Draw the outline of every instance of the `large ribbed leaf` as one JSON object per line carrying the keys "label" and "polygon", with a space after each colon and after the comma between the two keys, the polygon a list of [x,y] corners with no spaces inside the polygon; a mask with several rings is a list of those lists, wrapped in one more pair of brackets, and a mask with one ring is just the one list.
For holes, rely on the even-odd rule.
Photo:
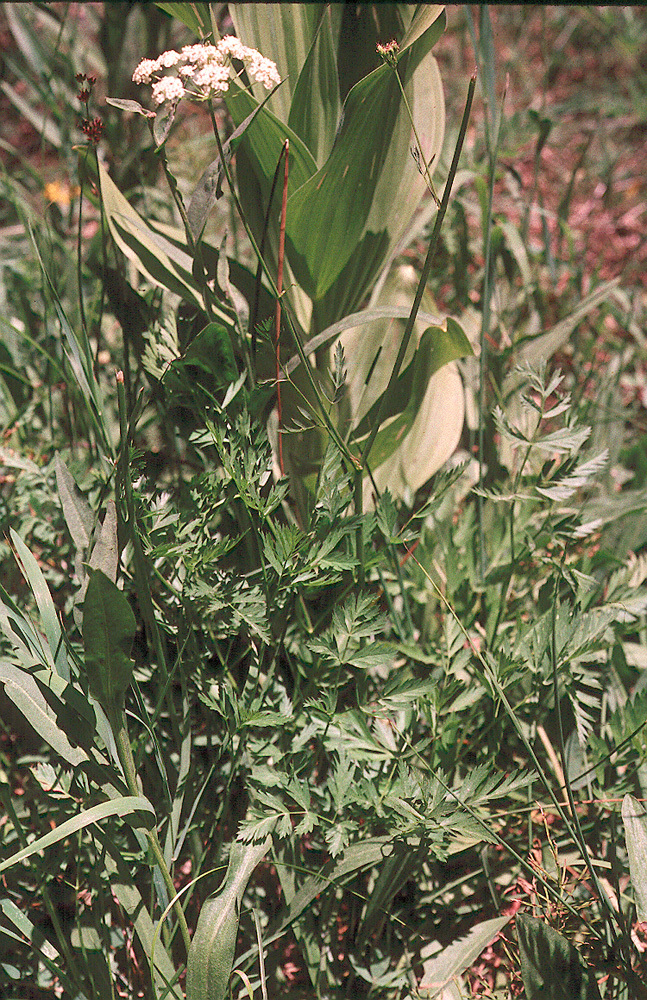
{"label": "large ribbed leaf", "polygon": [[[260,51],[264,56],[275,62],[285,83],[273,98],[271,104],[273,112],[284,122],[288,121],[293,96],[303,67],[313,42],[318,24],[326,5],[322,3],[251,3],[230,5],[230,12],[237,34],[243,43]],[[254,86],[255,97],[261,99],[263,89],[261,83]]]}
{"label": "large ribbed leaf", "polygon": [[[415,137],[391,67],[380,66],[354,85],[345,103],[342,123],[328,159],[304,181],[304,144],[297,145],[297,158],[291,157],[286,236],[288,262],[303,290],[314,300],[327,296],[317,316],[317,326],[329,325],[359,304],[412,217],[426,188],[409,150]],[[278,117],[262,112],[244,136],[239,177],[246,210],[253,199],[252,225],[258,235],[283,138],[290,137],[291,147],[298,132],[317,148],[310,149],[311,163],[320,162],[336,115],[335,83],[330,64],[337,28],[337,20],[324,21],[311,54],[305,41],[315,35],[300,21],[302,5],[239,5],[233,13],[241,39],[275,58],[282,78],[302,73],[294,87],[284,86],[271,104]],[[421,8],[410,22],[402,42],[399,69],[426,161],[441,150],[444,128],[444,102],[439,72],[430,50],[444,29],[445,19],[440,7]],[[234,120],[240,123],[253,107],[253,97],[239,94],[226,96]],[[322,99],[316,87],[323,87],[324,98],[317,125],[326,135],[316,134],[311,102]],[[248,172],[255,172],[262,201],[250,192]],[[293,31],[298,32],[295,53],[290,52]],[[292,16],[297,19],[297,27],[283,25]]]}
{"label": "large ribbed leaf", "polygon": [[[347,267],[343,280],[334,293],[337,315],[327,309],[326,320],[330,323],[355,306],[371,285],[394,244],[406,228],[424,192],[424,182],[411,155],[413,131],[392,69],[384,64],[352,88],[344,107],[344,119],[329,159],[319,171],[289,199],[287,218],[288,254],[292,268],[307,293],[316,301],[322,298]],[[444,104],[438,69],[430,50],[445,25],[441,17],[400,58],[399,69],[426,161],[441,150],[444,127]]]}

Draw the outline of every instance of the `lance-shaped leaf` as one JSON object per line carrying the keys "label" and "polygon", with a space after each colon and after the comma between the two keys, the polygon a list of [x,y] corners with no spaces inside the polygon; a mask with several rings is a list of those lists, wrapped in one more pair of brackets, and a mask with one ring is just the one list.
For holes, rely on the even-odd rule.
{"label": "lance-shaped leaf", "polygon": [[[477,923],[465,937],[461,938],[426,960],[423,965],[423,974],[419,987],[420,994],[428,1000],[434,1000],[454,978],[458,976],[471,966],[482,952],[510,920],[509,915]],[[424,948],[421,957],[426,958]]]}
{"label": "lance-shaped leaf", "polygon": [[270,837],[261,843],[253,844],[232,843],[227,873],[221,890],[203,904],[188,955],[187,972],[187,1000],[223,1000],[227,994],[234,959],[239,920],[240,906],[249,878],[270,847]]}
{"label": "lance-shaped leaf", "polygon": [[103,166],[99,162],[99,175],[103,204],[111,234],[120,250],[135,264],[138,271],[154,284],[167,289],[203,309],[203,300],[195,285],[192,275],[193,258],[168,240],[160,233],[152,230],[121,193]]}
{"label": "lance-shaped leaf", "polygon": [[134,665],[129,655],[136,629],[135,617],[125,596],[101,570],[97,569],[92,571],[83,607],[83,636],[86,670],[91,693],[110,717],[111,712],[122,707],[125,693],[132,678]]}
{"label": "lance-shaped leaf", "polygon": [[41,690],[34,675],[23,670],[4,660],[0,660],[0,684],[4,685],[6,695],[13,702],[36,732],[52,749],[63,760],[72,766],[76,766],[88,760],[88,755],[81,747],[72,745],[66,733],[61,729],[55,709],[51,706]]}
{"label": "lance-shaped leaf", "polygon": [[55,608],[47,583],[35,558],[18,534],[10,528],[10,536],[15,549],[16,557],[26,580],[30,586],[38,607],[41,623],[47,639],[55,664],[57,672],[65,680],[69,680],[70,672],[66,650],[60,625]]}
{"label": "lance-shaped leaf", "polygon": [[[336,300],[337,315],[333,315],[329,302],[324,319],[329,323],[354,307],[375,278],[393,246],[406,229],[426,187],[409,150],[414,140],[409,116],[392,68],[384,64],[359,82],[349,94],[344,107],[343,121],[330,156],[318,172],[289,199],[287,214],[288,259],[299,282],[312,299],[321,300],[328,291]],[[430,50],[444,26],[442,17],[400,57],[398,69],[423,148],[421,153],[427,162],[440,151],[444,129],[444,105],[438,69]],[[334,294],[330,289],[344,271],[344,279]]]}
{"label": "lance-shaped leaf", "polygon": [[[285,85],[272,101],[272,110],[283,122],[287,122],[299,77],[311,46],[325,5],[320,3],[304,4],[264,3],[260,4],[231,4],[230,12],[237,34],[243,43],[255,48],[277,65],[281,78],[285,80]],[[252,93],[259,99],[263,90],[262,83],[252,85]]]}
{"label": "lance-shaped leaf", "polygon": [[647,812],[642,804],[630,795],[626,795],[623,800],[622,809],[622,817],[625,829],[631,881],[633,887],[638,921],[642,923],[647,921]]}
{"label": "lance-shaped leaf", "polygon": [[528,1000],[602,1000],[593,971],[584,965],[576,949],[558,932],[542,920],[519,913],[516,918],[516,927],[520,953],[522,977]]}
{"label": "lance-shaped leaf", "polygon": [[[424,331],[412,360],[392,389],[387,404],[386,419],[377,434],[368,459],[371,469],[378,469],[402,446],[417,420],[424,414],[424,424],[429,436],[423,444],[423,457],[428,457],[434,436],[443,439],[443,422],[453,430],[456,423],[462,427],[462,392],[451,401],[460,418],[458,422],[451,417],[457,415],[448,411],[449,397],[443,406],[442,393],[433,424],[429,424],[430,410],[434,408],[435,394],[440,382],[432,383],[433,376],[455,359],[471,353],[471,347],[459,325],[449,317],[444,326],[430,327]],[[379,398],[361,422],[356,440],[360,444],[369,431],[372,419],[380,404]],[[417,451],[422,442],[417,439],[414,444]],[[455,373],[459,386],[461,378]],[[449,385],[445,380],[440,385]]]}

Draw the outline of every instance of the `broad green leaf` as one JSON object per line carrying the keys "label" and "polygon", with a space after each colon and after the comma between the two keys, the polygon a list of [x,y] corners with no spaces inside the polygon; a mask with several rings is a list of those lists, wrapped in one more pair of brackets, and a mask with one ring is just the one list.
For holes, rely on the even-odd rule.
{"label": "broad green leaf", "polygon": [[[230,11],[237,35],[244,44],[257,49],[265,57],[274,61],[285,84],[279,93],[273,98],[272,109],[282,122],[288,122],[293,97],[302,69],[312,45],[316,30],[326,5],[319,3],[297,4],[275,3],[252,3],[248,4],[231,4]],[[256,98],[260,99],[262,84],[255,84],[253,90]]]}
{"label": "broad green leaf", "polygon": [[47,834],[34,841],[11,857],[0,863],[0,873],[5,870],[56,843],[69,837],[88,826],[99,822],[107,817],[117,815],[122,817],[143,811],[148,812],[154,816],[154,810],[148,799],[142,796],[123,796],[101,803],[86,810],[66,821]]}
{"label": "broad green leaf", "polygon": [[[335,316],[328,302],[327,317],[330,322],[354,308],[382,267],[390,249],[406,229],[426,187],[411,155],[412,129],[393,70],[385,64],[368,75],[352,89],[346,100],[342,125],[328,160],[316,174],[289,198],[287,220],[288,258],[298,280],[313,300],[320,300],[330,290],[337,300]],[[400,57],[399,70],[427,161],[440,150],[444,128],[444,105],[438,70],[430,50],[445,25],[441,18]],[[345,269],[343,282],[334,294],[330,288]]]}
{"label": "broad green leaf", "polygon": [[[423,973],[419,988],[422,995],[429,1000],[434,1000],[454,978],[460,975],[473,964],[481,953],[493,940],[511,918],[507,915],[482,922],[472,927],[466,936],[454,942],[426,960],[423,965]],[[426,957],[423,949],[422,957]]]}
{"label": "broad green leaf", "polygon": [[129,654],[136,631],[135,617],[125,596],[101,570],[95,569],[91,574],[83,606],[83,639],[85,655],[85,663],[90,692],[104,709],[121,708],[126,690],[131,682],[134,666]]}
{"label": "broad green leaf", "polygon": [[[386,305],[350,314],[343,319],[333,324],[314,336],[303,345],[304,354],[308,355],[313,353],[332,341],[346,331],[370,324],[377,320],[407,319],[411,311],[410,306]],[[418,311],[417,322],[427,326],[438,325],[441,321],[438,317],[423,311]],[[297,354],[292,357],[286,366],[286,374],[291,374],[301,363],[301,357]],[[377,348],[375,348],[363,374],[366,376],[373,362]],[[357,356],[353,356],[353,363],[355,371],[360,367]],[[372,336],[368,337],[370,350],[370,342],[376,338]]]}
{"label": "broad green leaf", "polygon": [[630,795],[625,795],[622,805],[622,817],[625,830],[631,882],[634,892],[637,920],[642,923],[647,921],[647,812],[642,804]]}
{"label": "broad green leaf", "polygon": [[103,204],[111,234],[116,243],[125,255],[147,279],[157,286],[165,288],[202,309],[204,305],[202,297],[196,287],[192,277],[192,259],[188,254],[179,249],[162,235],[152,230],[125,198],[114,183],[103,166],[99,162],[99,175]]}
{"label": "broad green leaf", "polygon": [[[444,327],[431,327],[424,331],[418,347],[410,364],[400,376],[396,385],[391,389],[386,413],[387,417],[377,434],[368,459],[371,469],[378,469],[400,446],[411,430],[429,394],[432,376],[455,358],[471,353],[469,342],[456,322],[449,317]],[[371,418],[379,403],[378,399],[360,425],[360,436],[355,439],[360,445],[371,425]],[[442,425],[437,422],[432,426],[437,437],[441,436]],[[425,413],[424,423],[428,426],[429,414]],[[362,435],[362,429],[366,424],[368,430]]]}
{"label": "broad green leaf", "polygon": [[62,632],[53,601],[46,582],[38,563],[21,538],[14,530],[10,528],[10,536],[15,549],[17,558],[23,574],[32,591],[39,610],[41,623],[51,651],[57,671],[62,678],[67,681],[70,677],[70,672],[65,645]]}
{"label": "broad green leaf", "polygon": [[400,43],[401,49],[405,49],[412,44],[440,18],[444,11],[444,5],[426,4],[419,4],[413,17]]}
{"label": "broad green leaf", "polygon": [[[317,168],[314,158],[304,143],[292,129],[265,106],[259,112],[242,137],[240,147],[246,151],[256,172],[262,187],[266,206],[271,185],[284,142],[289,138],[290,146],[290,163],[288,183],[288,194],[296,191],[310,178],[314,175]],[[234,122],[238,126],[258,108],[258,102],[246,91],[232,86],[225,96],[226,104]],[[279,95],[283,88],[278,88]]]}
{"label": "broad green leaf", "polygon": [[196,8],[208,8],[209,4],[200,4],[181,2],[155,2],[157,7],[181,22],[199,37],[204,34],[204,13],[202,21],[196,12]]}
{"label": "broad green leaf", "polygon": [[335,5],[326,5],[320,20],[315,38],[300,73],[289,110],[288,124],[303,140],[315,159],[318,167],[322,166],[330,154],[340,120],[342,108],[340,99],[336,57],[336,46],[338,37],[340,8]]}
{"label": "broad green leaf", "polygon": [[520,953],[522,977],[528,1000],[602,1000],[593,971],[584,965],[577,951],[566,939],[543,920],[518,913],[515,920]]}
{"label": "broad green leaf", "polygon": [[269,838],[258,844],[243,844],[237,841],[231,845],[227,873],[222,887],[216,895],[208,899],[202,906],[189,951],[186,978],[187,1000],[224,1000],[227,994],[235,953],[241,903],[248,881],[256,867],[268,851],[271,842]]}
{"label": "broad green leaf", "polygon": [[[187,211],[187,216],[194,239],[198,242],[201,237],[210,212],[216,201],[222,194],[221,182],[224,173],[220,153],[207,167],[200,178],[192,195]],[[260,110],[271,97],[277,88],[267,96],[261,104],[257,105],[247,117],[234,131],[222,146],[223,152],[228,163],[231,156],[233,143],[245,132]]]}

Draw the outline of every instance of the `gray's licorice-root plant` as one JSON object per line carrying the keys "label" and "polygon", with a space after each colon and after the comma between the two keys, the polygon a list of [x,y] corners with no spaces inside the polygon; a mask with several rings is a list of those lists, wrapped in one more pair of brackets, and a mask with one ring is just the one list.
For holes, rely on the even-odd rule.
{"label": "gray's licorice-root plant", "polygon": [[[462,434],[465,395],[457,363],[473,352],[456,318],[437,315],[425,291],[448,208],[474,89],[474,80],[443,184],[433,185],[444,136],[444,101],[433,48],[446,23],[441,6],[397,4],[231,4],[236,36],[219,36],[215,4],[158,4],[183,22],[193,38],[137,65],[133,84],[150,88],[150,104],[114,97],[108,103],[150,127],[151,149],[171,196],[149,187],[122,190],[100,159],[84,159],[85,179],[104,220],[93,258],[124,333],[119,373],[110,384],[98,376],[84,322],[76,333],[51,280],[48,284],[60,330],[68,395],[82,411],[88,449],[68,447],[41,469],[20,459],[35,499],[48,487],[74,588],[55,606],[48,573],[15,529],[10,538],[33,607],[0,588],[1,684],[46,751],[34,765],[31,797],[5,796],[3,935],[29,944],[40,979],[66,997],[224,1000],[230,991],[266,997],[303,986],[306,996],[467,997],[467,968],[511,922],[509,871],[535,894],[516,924],[516,949],[527,995],[557,997],[566,973],[591,998],[607,944],[634,997],[636,959],[625,909],[611,906],[594,863],[595,816],[583,824],[567,780],[598,794],[611,771],[627,844],[613,860],[631,871],[639,917],[647,906],[641,850],[647,834],[636,775],[615,769],[615,758],[640,732],[641,701],[622,702],[624,644],[644,606],[643,575],[622,565],[609,580],[589,564],[581,541],[596,529],[586,514],[606,465],[604,450],[584,452],[589,435],[555,376],[543,368],[518,370],[502,389],[490,469],[475,491],[465,467],[439,472]],[[557,861],[537,865],[529,823],[538,787],[565,843],[576,846],[588,876],[586,903],[600,918],[587,923]],[[186,198],[170,139],[187,99],[205,106],[212,154],[190,196]],[[393,265],[400,251],[433,222],[421,278]],[[558,765],[559,788],[537,752],[537,738],[558,744],[571,720]],[[53,871],[64,866],[73,915],[62,920]],[[601,724],[596,698],[608,681],[618,697]],[[411,498],[436,472],[433,487],[415,507]]]}

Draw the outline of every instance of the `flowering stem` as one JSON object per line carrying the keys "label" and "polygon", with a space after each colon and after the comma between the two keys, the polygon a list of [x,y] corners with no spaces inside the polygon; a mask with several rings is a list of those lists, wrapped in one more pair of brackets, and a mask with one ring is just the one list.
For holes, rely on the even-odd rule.
{"label": "flowering stem", "polygon": [[407,111],[414,134],[419,154],[424,166],[424,171],[420,166],[419,160],[415,157],[418,167],[424,178],[428,188],[437,207],[440,208],[441,203],[438,197],[433,184],[429,170],[429,166],[426,161],[411,109],[399,73],[397,63],[394,67],[394,73]]}
{"label": "flowering stem", "polygon": [[212,307],[213,303],[211,290],[208,285],[207,273],[199,243],[194,238],[183,199],[176,180],[169,167],[164,147],[160,146],[158,150],[166,178],[183,223],[188,244],[192,257],[198,263],[197,271],[199,272],[205,308],[209,321],[213,321],[214,317]]}
{"label": "flowering stem", "polygon": [[[261,278],[263,271],[262,261],[258,261],[255,280],[254,297],[249,322],[251,337],[251,353],[254,360],[256,356],[256,324],[257,320],[261,285]],[[274,196],[278,181],[282,159],[287,150],[283,145],[279,156],[271,185],[260,244],[260,255],[264,254],[266,240]]]}

